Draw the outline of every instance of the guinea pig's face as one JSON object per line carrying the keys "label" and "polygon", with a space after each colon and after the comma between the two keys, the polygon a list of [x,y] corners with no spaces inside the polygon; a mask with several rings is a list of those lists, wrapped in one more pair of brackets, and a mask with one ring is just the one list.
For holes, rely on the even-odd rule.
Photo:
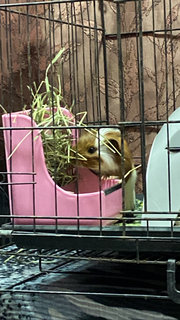
{"label": "guinea pig's face", "polygon": [[85,161],[84,159],[80,160],[80,157],[77,156],[76,165],[82,167],[86,167],[95,171],[96,172],[98,172],[99,168],[99,161],[100,161],[97,148],[95,144],[96,136],[89,133],[86,133],[82,135],[78,141],[76,146],[75,146],[72,148],[85,158]]}
{"label": "guinea pig's face", "polygon": [[[72,148],[85,158],[85,159],[80,160],[80,158],[77,154],[77,159],[74,165],[81,167],[86,167],[92,170],[97,173],[99,173],[104,176],[117,176],[121,178],[126,173],[132,168],[132,161],[130,152],[126,141],[124,139],[124,166],[122,169],[121,150],[121,137],[119,131],[107,133],[103,136],[103,134],[99,140],[96,134],[86,133],[81,136],[77,143],[78,144]],[[112,151],[113,146],[115,147],[114,152]]]}

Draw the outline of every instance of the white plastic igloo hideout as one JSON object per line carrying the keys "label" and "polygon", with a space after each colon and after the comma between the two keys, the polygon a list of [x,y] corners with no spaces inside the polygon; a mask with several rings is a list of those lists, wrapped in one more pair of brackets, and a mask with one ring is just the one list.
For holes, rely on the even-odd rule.
{"label": "white plastic igloo hideout", "polygon": [[[153,227],[157,226],[166,227],[170,227],[172,218],[175,219],[180,211],[180,107],[171,114],[168,121],[174,121],[174,123],[170,123],[164,124],[154,140],[149,157],[146,176],[147,198],[147,211],[154,212],[153,214],[147,213],[142,215],[142,218],[147,218],[149,226]],[[144,219],[141,224],[147,227],[147,223]],[[155,220],[148,220],[152,218]]]}

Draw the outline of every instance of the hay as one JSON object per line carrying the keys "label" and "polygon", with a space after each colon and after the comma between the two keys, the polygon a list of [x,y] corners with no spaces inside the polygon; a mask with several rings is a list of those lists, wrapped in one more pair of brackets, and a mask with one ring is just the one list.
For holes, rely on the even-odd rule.
{"label": "hay", "polygon": [[[64,49],[61,49],[46,69],[45,78],[37,88],[36,84],[34,82],[34,88],[29,88],[33,98],[31,106],[31,111],[33,119],[39,127],[43,127],[45,128],[40,130],[44,152],[46,164],[49,173],[55,182],[61,187],[75,180],[76,178],[73,172],[73,167],[72,163],[76,157],[85,160],[80,154],[73,155],[72,145],[73,139],[71,129],[61,129],[61,127],[67,127],[74,124],[73,115],[71,119],[62,112],[62,106],[72,112],[72,107],[67,106],[62,96],[61,87],[60,75],[57,73],[58,88],[50,86],[48,75],[50,69],[62,56]],[[84,112],[79,116],[83,115],[79,124],[81,124],[87,114]],[[40,89],[45,85],[46,92],[40,93]],[[58,129],[47,129],[51,126],[58,127]]]}
{"label": "hay", "polygon": [[[71,130],[69,128],[65,129],[61,129],[61,127],[66,127],[74,125],[73,115],[71,118],[65,115],[62,111],[62,106],[72,114],[72,107],[67,106],[62,96],[61,87],[60,75],[57,73],[58,88],[50,84],[48,76],[48,72],[62,55],[65,49],[61,49],[48,66],[45,73],[45,80],[42,81],[38,88],[35,82],[33,83],[33,87],[28,87],[32,96],[32,100],[31,107],[28,114],[36,123],[38,127],[41,127],[40,131],[44,152],[45,160],[48,172],[54,181],[61,187],[75,180],[77,178],[74,174],[73,165],[74,159],[87,160],[73,149],[72,150],[73,139]],[[31,129],[26,136],[21,140],[8,157],[8,161],[12,157],[21,144],[32,133]],[[80,121],[75,124],[82,125],[87,112],[82,112],[75,115],[80,117]],[[45,91],[41,92],[43,87],[45,87]],[[1,106],[5,114],[6,110]],[[24,106],[25,111],[28,106]],[[34,139],[35,141],[38,137],[37,135]],[[55,128],[52,127],[59,127]]]}

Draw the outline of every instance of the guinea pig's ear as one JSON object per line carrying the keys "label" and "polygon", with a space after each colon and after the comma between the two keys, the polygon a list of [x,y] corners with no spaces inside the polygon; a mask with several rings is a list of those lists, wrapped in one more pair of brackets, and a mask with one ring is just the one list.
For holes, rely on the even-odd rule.
{"label": "guinea pig's ear", "polygon": [[106,144],[109,144],[110,147],[114,146],[114,148],[118,150],[120,153],[121,151],[121,149],[117,140],[113,139],[109,139],[109,142]]}

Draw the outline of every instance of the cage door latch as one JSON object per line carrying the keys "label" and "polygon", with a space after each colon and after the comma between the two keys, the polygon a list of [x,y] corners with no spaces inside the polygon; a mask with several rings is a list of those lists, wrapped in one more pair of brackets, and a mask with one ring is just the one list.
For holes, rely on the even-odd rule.
{"label": "cage door latch", "polygon": [[173,259],[169,259],[167,265],[167,290],[169,298],[176,303],[180,304],[180,290],[179,292],[176,288],[176,282],[175,278],[176,270],[176,261]]}

